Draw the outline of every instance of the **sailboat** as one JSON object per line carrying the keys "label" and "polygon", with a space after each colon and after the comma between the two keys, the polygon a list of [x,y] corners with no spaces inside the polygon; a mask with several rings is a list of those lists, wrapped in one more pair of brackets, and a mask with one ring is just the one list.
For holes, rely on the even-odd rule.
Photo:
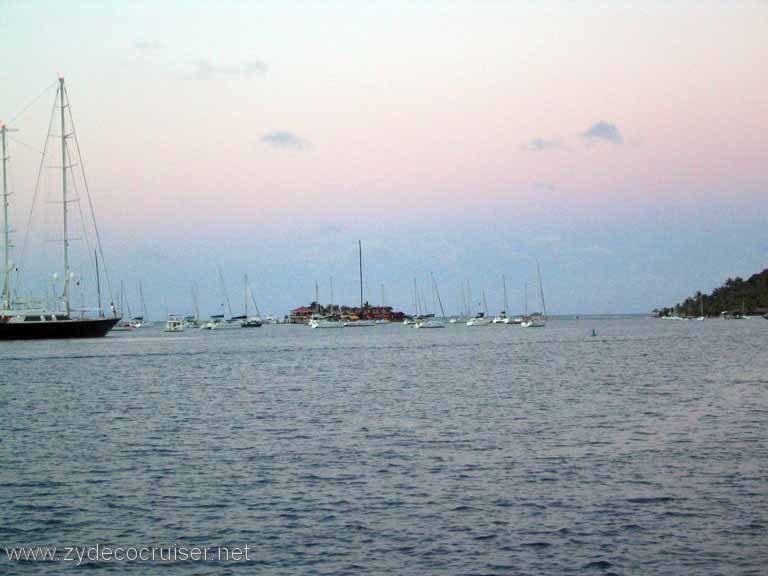
{"label": "sailboat", "polygon": [[147,313],[145,301],[141,282],[139,282],[138,287],[140,301],[141,311],[141,315],[137,316],[131,318],[130,322],[133,328],[139,328],[150,325],[149,318]]}
{"label": "sailboat", "polygon": [[421,316],[420,311],[420,305],[417,284],[416,278],[415,277],[413,283],[414,289],[414,315],[410,317],[406,316],[403,321],[403,324],[409,326],[414,326]]}
{"label": "sailboat", "polygon": [[200,328],[199,311],[198,301],[197,294],[197,287],[194,281],[191,285],[190,290],[192,299],[193,309],[193,314],[185,316],[183,320],[185,325],[186,326],[194,328]]}
{"label": "sailboat", "polygon": [[344,327],[364,327],[375,326],[376,324],[374,320],[365,319],[364,315],[365,313],[365,308],[363,294],[363,283],[362,260],[362,254],[361,241],[359,241],[359,268],[360,290],[360,317],[356,320],[349,320],[344,323]]}
{"label": "sailboat", "polygon": [[[123,315],[123,306],[127,305],[127,301],[125,297],[124,284],[121,280],[121,286],[120,297],[119,301],[118,306],[119,313],[122,318]],[[121,321],[113,327],[112,330],[113,332],[122,331],[131,331],[133,327],[130,322],[125,322]],[[130,315],[130,308],[128,305],[129,317]]]}
{"label": "sailboat", "polygon": [[506,287],[505,278],[506,277],[502,276],[503,292],[503,307],[499,314],[492,320],[492,324],[509,324],[511,319],[507,316],[508,305],[507,292]]}
{"label": "sailboat", "polygon": [[219,330],[241,328],[240,321],[241,317],[233,317],[231,304],[221,268],[217,266],[218,277],[220,285],[220,289],[224,299],[221,305],[223,309],[226,304],[226,309],[229,315],[229,319],[223,314],[211,315],[208,321],[199,326],[201,330]]}
{"label": "sailboat", "polygon": [[[74,277],[69,258],[69,204],[74,200],[68,196],[68,186],[72,183],[68,178],[68,172],[76,162],[82,166],[79,146],[73,123],[63,76],[59,76],[54,108],[60,107],[61,153],[61,198],[63,225],[63,291],[57,309],[44,309],[22,308],[14,302],[11,293],[10,226],[8,213],[7,164],[9,159],[6,146],[6,133],[10,130],[4,123],[0,123],[0,133],[3,173],[2,203],[3,207],[3,233],[4,255],[2,306],[0,313],[0,340],[33,339],[58,339],[104,337],[120,319],[112,303],[112,316],[106,317],[101,306],[97,267],[97,290],[99,294],[98,317],[94,318],[85,316],[85,308],[78,310],[79,316],[74,315],[75,310],[71,305],[71,282]],[[47,150],[54,116],[53,112],[45,146]],[[76,145],[73,149],[67,146],[67,138],[73,138]],[[89,193],[86,184],[85,191]]]}
{"label": "sailboat", "polygon": [[[544,297],[539,264],[537,260],[537,278],[539,290],[539,297],[541,308],[541,312],[527,315],[527,311],[520,325],[525,328],[531,328],[544,327],[546,324],[546,307]],[[526,303],[527,301],[527,284],[526,286]]]}
{"label": "sailboat", "polygon": [[[260,317],[260,314],[248,282],[247,273],[244,277],[244,315],[238,316],[234,316],[230,319],[232,323],[239,322],[240,326],[244,328],[261,327],[262,325],[262,321]],[[248,311],[248,305],[249,299],[252,300],[257,316],[249,316]]]}
{"label": "sailboat", "polygon": [[[419,318],[415,323],[414,328],[421,329],[444,328],[445,324],[443,320],[434,317],[434,314],[428,314]],[[441,318],[445,317],[444,311],[437,286],[434,276],[431,274],[433,293],[433,297],[436,297],[440,307],[442,316]]]}
{"label": "sailboat", "polygon": [[[331,313],[324,316],[317,314],[311,318],[308,324],[312,329],[335,329],[344,327],[338,316],[333,313],[334,306],[333,303],[334,296],[333,291],[333,279],[331,276],[330,281],[330,301],[329,308]],[[316,292],[315,301],[319,308],[319,296],[317,284],[316,285]]]}
{"label": "sailboat", "polygon": [[474,317],[467,321],[466,325],[471,327],[478,326],[486,326],[491,325],[491,319],[487,317],[487,304],[485,295],[485,291],[483,289],[482,293],[482,297],[483,311],[478,312]]}

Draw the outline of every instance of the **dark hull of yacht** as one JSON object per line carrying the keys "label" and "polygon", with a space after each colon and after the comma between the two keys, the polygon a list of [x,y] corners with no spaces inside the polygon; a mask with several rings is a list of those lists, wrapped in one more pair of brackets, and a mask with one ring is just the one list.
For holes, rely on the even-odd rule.
{"label": "dark hull of yacht", "polygon": [[95,338],[105,336],[120,319],[116,318],[85,318],[83,319],[75,319],[48,321],[0,321],[0,340],[64,339],[79,338]]}

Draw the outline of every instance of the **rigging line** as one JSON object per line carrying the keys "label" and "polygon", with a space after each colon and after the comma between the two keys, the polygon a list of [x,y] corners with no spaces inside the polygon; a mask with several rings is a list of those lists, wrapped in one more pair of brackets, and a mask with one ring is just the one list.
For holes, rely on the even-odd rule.
{"label": "rigging line", "polygon": [[8,134],[7,135],[8,139],[9,139],[18,144],[40,155],[43,155],[44,153],[33,146],[26,143]]}
{"label": "rigging line", "polygon": [[72,107],[65,87],[63,88],[67,99],[68,108],[72,133],[76,146],[81,171],[83,178],[87,198],[93,224],[98,247],[99,254],[101,258],[104,274],[106,280],[108,293],[110,302],[114,302],[111,283],[107,265],[104,256],[100,234],[95,216],[95,212],[88,184],[82,156],[76,131],[72,114]]}
{"label": "rigging line", "polygon": [[24,258],[27,249],[33,214],[38,196],[45,157],[48,148],[48,144],[50,139],[51,129],[56,109],[56,100],[54,97],[54,104],[51,111],[51,115],[49,120],[48,133],[46,136],[35,185],[32,202],[27,220],[24,238],[17,268],[16,282],[13,289],[18,290],[19,284],[19,280],[22,276],[21,272],[23,268]]}
{"label": "rigging line", "polygon": [[[76,202],[79,215],[88,255],[88,259],[92,268],[96,268],[96,264],[86,224],[86,220],[84,217],[82,207],[82,203],[78,201]],[[78,179],[74,177],[74,171],[73,173],[71,182],[75,198],[79,198],[80,192],[77,184]],[[67,145],[66,149],[67,159],[68,163],[72,164],[72,159],[70,155],[69,147]]]}
{"label": "rigging line", "polygon": [[58,83],[58,80],[48,86],[33,100],[29,103],[9,121],[5,122],[8,126],[18,119],[25,113],[51,89],[55,85]]}

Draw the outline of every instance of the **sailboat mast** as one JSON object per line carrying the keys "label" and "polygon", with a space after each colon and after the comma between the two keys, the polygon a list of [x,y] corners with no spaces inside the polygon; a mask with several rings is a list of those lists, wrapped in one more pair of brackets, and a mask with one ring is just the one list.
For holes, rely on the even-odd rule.
{"label": "sailboat mast", "polygon": [[138,285],[141,307],[142,317],[145,322],[148,320],[148,316],[147,316],[145,300],[144,299],[142,285],[140,281]]}
{"label": "sailboat mast", "polygon": [[195,320],[199,320],[199,311],[197,293],[196,284],[193,282],[191,285],[191,291],[193,303],[193,308]]}
{"label": "sailboat mast", "polygon": [[420,309],[419,297],[416,278],[414,278],[414,301],[416,313],[417,317],[421,315]]}
{"label": "sailboat mast", "polygon": [[9,159],[6,148],[6,133],[8,129],[4,123],[0,122],[0,130],[2,145],[3,186],[2,191],[3,217],[4,262],[3,273],[3,288],[2,292],[3,308],[9,310],[11,305],[10,298],[10,275],[11,271],[10,258],[10,226],[8,214],[9,200],[8,202],[7,179],[7,162]]}
{"label": "sailboat mast", "polygon": [[528,282],[524,283],[524,316],[528,316],[528,300],[527,295],[528,297],[527,288],[527,283]]}
{"label": "sailboat mast", "polygon": [[542,313],[545,320],[547,316],[546,310],[546,306],[544,298],[543,288],[541,279],[540,266],[537,259],[537,276],[539,287],[540,298],[542,307]]}
{"label": "sailboat mast", "polygon": [[359,268],[360,290],[360,299],[361,315],[363,311],[363,283],[362,260],[362,254],[361,241],[359,239]]}
{"label": "sailboat mast", "polygon": [[332,275],[329,279],[330,289],[330,313],[332,314],[334,313],[333,304],[334,297],[333,288],[333,280]]}
{"label": "sailboat mast", "polygon": [[473,306],[471,287],[469,279],[466,280],[467,292],[467,317],[471,317],[473,313],[472,312],[474,307]]}
{"label": "sailboat mast", "polygon": [[244,274],[244,313],[247,319],[248,313],[248,279],[247,274]]}
{"label": "sailboat mast", "polygon": [[[101,303],[100,275],[99,269],[98,258],[98,252],[94,250],[95,264],[97,284],[97,292],[98,312],[100,317],[103,317],[103,313]],[[114,306],[113,311],[114,313]],[[122,317],[122,310],[121,315]]]}
{"label": "sailboat mast", "polygon": [[508,302],[506,284],[505,280],[505,276],[503,274],[502,279],[503,285],[504,305],[504,312],[507,313],[508,311]]}
{"label": "sailboat mast", "polygon": [[445,314],[438,287],[437,286],[434,276],[435,275],[431,273],[432,282],[433,284],[433,288],[437,298],[437,301],[439,305],[441,312],[441,317],[445,319]]}
{"label": "sailboat mast", "polygon": [[64,275],[64,290],[63,294],[65,310],[65,313],[68,317],[70,312],[69,291],[70,276],[69,261],[68,217],[67,182],[67,178],[66,174],[67,170],[66,136],[65,111],[65,97],[64,78],[60,75],[59,80],[60,112],[61,112],[61,144],[62,166],[63,232],[63,253]]}

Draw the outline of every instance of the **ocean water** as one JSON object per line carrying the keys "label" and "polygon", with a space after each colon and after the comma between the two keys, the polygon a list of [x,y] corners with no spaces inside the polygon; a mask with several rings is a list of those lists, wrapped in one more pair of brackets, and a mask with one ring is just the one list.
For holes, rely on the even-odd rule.
{"label": "ocean water", "polygon": [[[91,573],[168,574],[707,574],[765,574],[768,563],[768,322],[759,318],[741,321],[669,322],[646,318],[556,319],[543,329],[498,326],[421,331],[399,325],[343,330],[311,330],[302,326],[266,326],[259,329],[165,334],[158,327],[86,341],[0,342],[0,574],[61,574],[83,569],[62,557],[67,547],[249,547],[249,560],[84,561]],[[9,561],[5,547],[57,547],[57,560]]]}

